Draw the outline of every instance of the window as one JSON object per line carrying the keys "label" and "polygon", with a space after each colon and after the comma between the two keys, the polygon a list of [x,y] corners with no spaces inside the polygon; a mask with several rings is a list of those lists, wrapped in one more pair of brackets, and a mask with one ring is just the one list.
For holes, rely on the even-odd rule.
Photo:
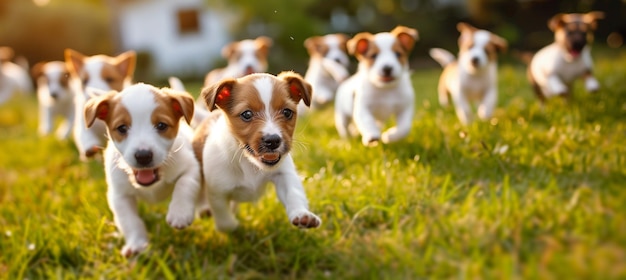
{"label": "window", "polygon": [[195,9],[187,9],[183,10],[178,10],[178,20],[179,34],[189,34],[198,33],[200,30],[199,15],[199,11]]}

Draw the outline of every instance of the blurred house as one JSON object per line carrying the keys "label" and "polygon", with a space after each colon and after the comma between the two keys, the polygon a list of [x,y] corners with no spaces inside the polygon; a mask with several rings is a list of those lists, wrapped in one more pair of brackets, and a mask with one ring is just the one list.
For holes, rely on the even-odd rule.
{"label": "blurred house", "polygon": [[184,76],[200,76],[206,74],[216,60],[220,59],[221,48],[231,40],[227,27],[227,12],[209,10],[203,0],[107,0],[107,4],[112,12],[113,33],[115,38],[117,51],[134,50],[139,53],[138,66],[138,71],[147,71],[144,75],[152,77],[163,77],[171,75]]}

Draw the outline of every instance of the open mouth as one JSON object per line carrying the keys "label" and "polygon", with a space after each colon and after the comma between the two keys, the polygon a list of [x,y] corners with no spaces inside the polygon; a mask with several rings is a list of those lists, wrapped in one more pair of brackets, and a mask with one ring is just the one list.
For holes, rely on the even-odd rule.
{"label": "open mouth", "polygon": [[572,57],[576,57],[580,56],[581,52],[580,50],[571,49],[570,48],[569,53]]}
{"label": "open mouth", "polygon": [[260,158],[263,163],[268,165],[272,166],[276,164],[280,161],[281,157],[282,156],[278,153],[264,153]]}
{"label": "open mouth", "polygon": [[156,169],[133,169],[133,172],[137,183],[145,187],[149,186],[153,184],[159,180],[159,177],[158,168],[154,168]]}
{"label": "open mouth", "polygon": [[381,81],[386,83],[394,81],[396,79],[392,76],[380,76],[380,79]]}

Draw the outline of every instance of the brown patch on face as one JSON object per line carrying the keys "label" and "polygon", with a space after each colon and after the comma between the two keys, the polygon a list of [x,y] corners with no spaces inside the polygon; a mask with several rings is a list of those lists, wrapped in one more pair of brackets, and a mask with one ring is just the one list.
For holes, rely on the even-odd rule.
{"label": "brown patch on face", "polygon": [[114,90],[121,91],[123,88],[125,76],[118,70],[116,66],[106,63],[108,64],[104,64],[101,73],[101,79],[107,83],[110,87],[110,88]]}
{"label": "brown patch on face", "polygon": [[88,100],[85,105],[84,114],[87,127],[91,127],[95,121],[96,118],[105,122],[110,136],[114,141],[119,142],[123,141],[127,136],[127,130],[131,127],[132,123],[130,115],[128,111],[125,107],[120,105],[120,98],[118,92],[112,91],[100,96]]}
{"label": "brown patch on face", "polygon": [[132,51],[125,52],[115,57],[112,57],[104,55],[86,56],[72,49],[65,49],[65,61],[68,71],[71,75],[79,78],[85,86],[91,77],[84,69],[85,62],[88,60],[98,60],[103,62],[104,64],[100,78],[108,84],[111,89],[118,91],[122,91],[125,80],[129,80],[133,78],[136,61],[136,53]]}
{"label": "brown patch on face", "polygon": [[584,14],[578,14],[574,13],[570,14],[557,14],[548,21],[548,26],[555,34],[555,41],[564,47],[569,53],[575,57],[579,55],[583,48],[589,43],[593,42],[593,33],[597,26],[597,20],[605,17],[603,12],[594,11]]}
{"label": "brown patch on face", "polygon": [[128,130],[132,125],[132,120],[129,112],[126,107],[119,105],[119,102],[109,102],[110,110],[110,114],[104,120],[107,126],[109,133],[110,137],[116,142],[121,142],[126,139],[127,135],[124,131],[123,126]]}
{"label": "brown patch on face", "polygon": [[172,139],[176,138],[178,131],[181,114],[179,110],[175,110],[174,106],[178,103],[173,103],[172,97],[165,93],[160,91],[154,91],[155,101],[157,104],[157,106],[152,113],[151,118],[151,122],[161,137],[168,139]]}
{"label": "brown patch on face", "polygon": [[308,52],[310,56],[315,57],[321,57],[325,56],[329,49],[327,45],[324,42],[324,37],[320,36],[314,36],[308,38],[304,41],[304,45]]}

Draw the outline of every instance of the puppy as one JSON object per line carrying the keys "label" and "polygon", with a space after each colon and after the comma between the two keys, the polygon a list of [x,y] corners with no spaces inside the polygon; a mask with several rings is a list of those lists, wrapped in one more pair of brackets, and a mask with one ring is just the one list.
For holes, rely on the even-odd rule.
{"label": "puppy", "polygon": [[[366,32],[358,34],[347,42],[347,49],[350,54],[355,55],[359,62],[357,72],[338,87],[335,103],[335,122],[339,135],[344,138],[351,135],[350,126],[352,122],[362,137],[362,144],[369,146],[376,145],[381,139],[384,144],[400,140],[409,134],[414,113],[414,90],[411,84],[408,57],[418,37],[417,30],[403,26],[398,26],[390,32],[382,32],[374,35]],[[381,128],[391,116],[395,117],[396,126],[389,128],[381,134]]]}
{"label": "puppy", "polygon": [[538,98],[543,101],[554,96],[569,96],[573,81],[578,78],[583,78],[585,82],[585,87],[588,92],[596,92],[599,88],[599,83],[592,74],[593,63],[591,55],[591,44],[593,40],[593,32],[596,28],[598,19],[604,18],[604,12],[595,11],[584,14],[557,14],[549,20],[548,27],[554,32],[555,41],[537,52],[532,59],[528,69],[528,77]]}
{"label": "puppy", "polygon": [[[348,67],[349,65],[349,59],[347,54],[346,43],[349,38],[344,34],[330,34],[323,36],[316,36],[307,38],[304,43],[310,57],[308,68],[304,78],[313,87],[313,94],[311,104],[311,110],[320,107],[330,102],[334,101],[336,91],[340,83],[349,77]],[[306,105],[300,102],[298,110],[301,114],[307,111]]]}
{"label": "puppy", "polygon": [[[269,37],[261,36],[254,39],[248,39],[230,43],[222,48],[222,56],[228,60],[228,65],[224,68],[215,69],[208,73],[205,78],[204,85],[206,88],[214,83],[226,78],[238,78],[249,74],[266,72],[268,67],[267,57],[273,42]],[[199,99],[196,104],[196,111],[192,126],[196,126],[205,118],[209,115],[209,111],[206,107],[204,102]]]}
{"label": "puppy", "polygon": [[145,226],[138,213],[136,200],[140,199],[150,202],[157,202],[172,197],[166,218],[167,223],[174,228],[181,229],[190,225],[194,218],[194,206],[200,187],[200,169],[193,152],[191,140],[193,133],[188,124],[193,116],[194,100],[187,92],[179,92],[166,88],[159,89],[149,85],[141,83],[127,87],[120,92],[114,91],[102,94],[87,101],[84,110],[84,117],[89,128],[99,119],[105,124],[109,140],[104,153],[105,174],[108,187],[107,196],[109,207],[113,213],[115,222],[124,237],[126,242],[121,251],[124,256],[129,256],[144,250],[149,242]]}
{"label": "puppy", "polygon": [[458,41],[459,49],[459,58],[457,62],[451,53],[443,49],[435,48],[430,50],[431,57],[441,64],[444,69],[439,81],[438,89],[439,101],[442,106],[449,106],[448,93],[452,98],[457,116],[461,123],[467,126],[471,121],[471,102],[476,100],[479,104],[477,112],[479,117],[484,120],[490,118],[496,105],[498,96],[497,81],[497,54],[506,50],[508,45],[506,40],[488,31],[478,29],[466,23],[458,23],[457,28],[461,34]]}
{"label": "puppy", "polygon": [[194,149],[197,158],[201,159],[204,180],[205,202],[210,207],[217,230],[225,232],[232,231],[239,225],[231,207],[231,203],[255,201],[262,195],[268,182],[274,183],[278,197],[285,207],[290,222],[295,226],[308,228],[317,227],[321,224],[321,219],[308,210],[308,201],[290,153],[297,116],[297,104],[301,100],[309,106],[311,95],[311,86],[299,75],[292,72],[283,72],[277,76],[261,73],[248,75],[237,79],[226,79],[203,89],[200,96],[212,113],[197,130],[194,140]]}
{"label": "puppy", "polygon": [[12,61],[14,57],[14,52],[12,48],[8,47],[0,47],[0,105],[8,100],[9,100],[12,95],[17,92],[22,93],[32,93],[33,89],[32,82],[29,75],[28,66],[28,62],[23,58],[15,63]]}
{"label": "puppy", "polygon": [[88,128],[82,114],[86,101],[91,99],[90,88],[106,91],[112,90],[119,91],[131,84],[134,72],[136,61],[136,53],[132,50],[113,57],[102,55],[86,56],[78,52],[71,49],[65,49],[65,62],[72,78],[70,84],[76,93],[74,102],[77,114],[75,118],[75,123],[73,131],[73,138],[79,152],[81,160],[85,161],[99,152],[106,143],[106,138],[105,125],[98,120]]}
{"label": "puppy", "polygon": [[38,130],[39,134],[43,136],[47,135],[51,132],[56,117],[61,117],[63,121],[56,131],[57,138],[62,139],[66,139],[71,133],[75,117],[74,94],[70,86],[70,78],[69,71],[64,61],[52,61],[50,62],[41,62],[36,64],[31,70],[32,76],[36,83],[39,112],[39,121]]}

